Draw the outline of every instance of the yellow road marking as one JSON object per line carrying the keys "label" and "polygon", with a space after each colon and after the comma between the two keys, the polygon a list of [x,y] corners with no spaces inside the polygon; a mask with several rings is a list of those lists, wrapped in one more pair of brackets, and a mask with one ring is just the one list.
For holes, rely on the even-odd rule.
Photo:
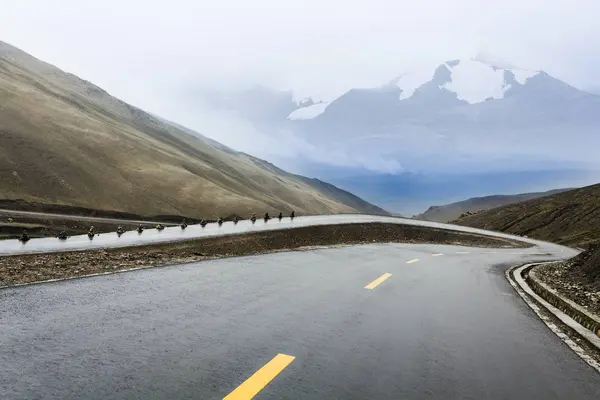
{"label": "yellow road marking", "polygon": [[393,274],[387,273],[384,274],[372,282],[365,286],[365,289],[373,289],[379,285],[391,276]]}
{"label": "yellow road marking", "polygon": [[420,259],[413,259],[408,261],[405,263],[410,264],[420,261]]}
{"label": "yellow road marking", "polygon": [[469,252],[461,251],[457,252],[455,253],[457,254],[469,254]]}
{"label": "yellow road marking", "polygon": [[271,381],[296,358],[293,356],[283,354],[279,354],[270,361],[229,394],[222,400],[247,400],[251,399]]}
{"label": "yellow road marking", "polygon": [[442,256],[445,254],[439,253],[436,253],[431,255],[434,257]]}

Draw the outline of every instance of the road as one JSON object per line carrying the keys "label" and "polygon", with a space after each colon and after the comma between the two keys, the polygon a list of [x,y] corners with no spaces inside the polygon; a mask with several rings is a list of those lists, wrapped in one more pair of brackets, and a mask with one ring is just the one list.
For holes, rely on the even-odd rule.
{"label": "road", "polygon": [[[150,224],[155,225],[161,223],[157,221],[124,219],[98,217],[80,216],[76,215],[62,214],[48,213],[27,211],[4,209],[0,209],[0,215],[12,216],[22,216],[31,217],[48,218],[53,219],[58,218],[64,220],[86,221],[93,222],[100,222],[120,224]],[[176,225],[174,224],[161,222],[165,225]]]}
{"label": "road", "polygon": [[375,244],[227,259],[9,289],[0,291],[0,389],[4,399],[250,399],[315,399],[600,399],[600,377],[538,319],[508,284],[503,274],[507,266],[530,261],[564,258],[574,255],[574,251],[547,244],[528,249],[485,249],[435,245]]}
{"label": "road", "polygon": [[[490,234],[490,232],[479,229],[411,219],[355,214],[344,214],[342,215],[311,216],[297,217],[293,220],[287,217],[280,221],[274,218],[267,222],[259,218],[254,224],[249,220],[244,220],[235,224],[230,221],[220,226],[216,223],[212,223],[203,228],[199,225],[190,225],[185,230],[178,226],[168,227],[161,231],[154,229],[146,229],[140,234],[135,231],[129,231],[120,236],[115,233],[105,233],[90,239],[85,235],[72,236],[66,240],[60,240],[56,238],[37,238],[24,243],[16,239],[0,241],[0,255],[46,252],[85,250],[122,247],[192,239],[264,231],[290,229],[307,226],[358,223],[379,222],[422,226],[436,228],[451,229],[459,231],[486,234]],[[544,242],[498,233],[492,234],[499,237],[518,239],[538,245],[544,246]]]}

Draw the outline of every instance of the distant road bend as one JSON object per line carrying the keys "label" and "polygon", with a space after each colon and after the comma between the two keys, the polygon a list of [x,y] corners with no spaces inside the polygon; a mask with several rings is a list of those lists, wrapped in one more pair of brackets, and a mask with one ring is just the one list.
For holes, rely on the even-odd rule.
{"label": "distant road bend", "polygon": [[[600,399],[600,376],[548,329],[514,291],[503,275],[508,266],[539,260],[562,259],[577,254],[573,249],[523,238],[536,246],[523,249],[496,249],[427,244],[374,244],[224,259],[0,290],[0,391],[6,399],[371,399]],[[360,215],[297,218],[283,221],[226,223],[222,226],[167,228],[163,232],[125,233],[118,242],[116,235],[104,234],[91,241],[73,237],[64,242],[54,239],[33,239],[23,247],[12,246],[15,241],[0,242],[0,253],[56,251],[163,241],[247,231],[350,222],[395,222],[479,232],[484,231],[429,222]],[[486,232],[501,237],[512,236]]]}

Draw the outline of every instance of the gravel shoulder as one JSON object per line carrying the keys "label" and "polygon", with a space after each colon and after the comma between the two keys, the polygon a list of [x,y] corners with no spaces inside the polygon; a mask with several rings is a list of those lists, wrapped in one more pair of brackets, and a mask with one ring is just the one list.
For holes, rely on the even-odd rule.
{"label": "gravel shoulder", "polygon": [[448,230],[397,224],[375,223],[359,223],[355,224],[325,225],[305,227],[288,230],[259,232],[248,234],[224,236],[152,245],[90,251],[19,255],[0,257],[0,286],[6,286],[55,279],[83,276],[100,273],[113,272],[135,268],[144,268],[198,261],[208,259],[250,255],[289,250],[299,250],[314,246],[353,245],[377,242],[392,243],[430,243],[499,248],[505,247],[530,247],[530,245],[519,241]]}

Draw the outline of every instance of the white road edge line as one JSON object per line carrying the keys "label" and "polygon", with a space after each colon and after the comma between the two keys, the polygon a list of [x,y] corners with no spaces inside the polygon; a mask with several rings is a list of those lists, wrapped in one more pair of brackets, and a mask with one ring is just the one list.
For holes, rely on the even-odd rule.
{"label": "white road edge line", "polygon": [[526,303],[548,327],[552,331],[582,359],[600,374],[600,364],[593,358],[581,347],[576,343],[555,324],[548,318],[542,314],[539,307],[530,297],[534,298],[537,301],[564,323],[590,342],[595,347],[600,348],[600,339],[591,332],[564,313],[544,300],[533,291],[521,276],[521,271],[533,265],[539,265],[547,263],[533,263],[520,266],[515,266],[506,270],[505,274],[509,282]]}

